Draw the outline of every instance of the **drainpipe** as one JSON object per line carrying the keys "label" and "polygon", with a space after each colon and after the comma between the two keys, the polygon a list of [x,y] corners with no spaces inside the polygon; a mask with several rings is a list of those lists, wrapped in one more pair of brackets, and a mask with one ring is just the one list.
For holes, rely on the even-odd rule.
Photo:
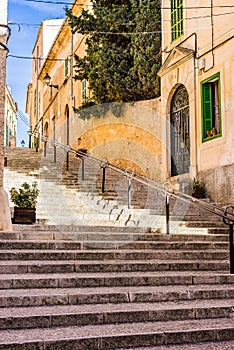
{"label": "drainpipe", "polygon": [[194,107],[195,129],[194,127],[195,133],[195,156],[196,162],[194,166],[196,168],[192,169],[190,170],[192,170],[190,175],[191,175],[192,178],[196,178],[197,177],[198,169],[198,148],[197,150],[198,144],[197,139],[198,135],[197,130],[197,87],[198,89],[197,82],[197,77],[198,73],[197,61],[196,56],[197,58],[197,34],[195,37],[196,46],[195,44],[194,64]]}
{"label": "drainpipe", "polygon": [[213,7],[213,0],[211,0],[211,15],[210,13],[211,21],[211,43],[212,47],[211,45],[212,61],[212,65],[206,70],[203,71],[206,72],[207,72],[214,67],[215,63],[214,52],[214,24]]}
{"label": "drainpipe", "polygon": [[71,78],[70,85],[70,96],[72,100],[74,98],[73,93],[74,95],[73,79],[73,59],[74,43],[74,38],[72,30],[71,31],[71,47],[70,64],[70,80]]}

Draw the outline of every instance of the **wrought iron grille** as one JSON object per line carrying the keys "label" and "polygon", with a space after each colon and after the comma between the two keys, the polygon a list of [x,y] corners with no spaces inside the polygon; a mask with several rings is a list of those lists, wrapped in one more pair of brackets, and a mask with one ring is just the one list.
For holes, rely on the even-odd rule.
{"label": "wrought iron grille", "polygon": [[171,106],[170,118],[171,128],[171,175],[173,176],[189,172],[190,162],[190,151],[189,118],[189,99],[187,91],[184,85],[180,85],[177,89],[172,99]]}

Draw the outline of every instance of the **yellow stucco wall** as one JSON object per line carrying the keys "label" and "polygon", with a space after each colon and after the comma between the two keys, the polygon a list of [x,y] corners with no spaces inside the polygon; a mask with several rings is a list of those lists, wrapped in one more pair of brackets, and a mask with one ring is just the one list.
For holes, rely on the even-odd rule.
{"label": "yellow stucco wall", "polygon": [[[205,182],[209,194],[212,200],[229,204],[234,202],[234,182],[231,176],[234,169],[234,125],[233,121],[234,109],[234,82],[233,78],[234,64],[234,31],[233,27],[234,19],[234,14],[232,10],[233,2],[229,0],[225,2],[225,6],[218,1],[200,0],[195,3],[190,0],[184,1],[184,34],[175,41],[171,42],[170,17],[170,3],[166,0],[162,0],[163,34],[162,40],[163,46],[163,65],[160,73],[161,77],[162,99],[161,116],[169,121],[171,100],[176,87],[182,84],[186,87],[189,95],[191,159],[190,173],[186,175],[191,178],[197,177]],[[221,113],[222,132],[220,137],[202,142],[202,117],[201,94],[201,82],[217,73],[220,73]],[[167,138],[168,148],[162,159],[170,177],[170,134],[169,130],[163,130]],[[177,51],[178,47],[194,51],[194,57],[185,57]]]}
{"label": "yellow stucco wall", "polygon": [[87,149],[89,153],[100,159],[106,159],[125,168],[131,167],[133,171],[139,172],[155,179],[164,180],[165,176],[161,161],[163,145],[161,141],[161,118],[155,107],[160,104],[158,100],[153,100],[154,108],[151,108],[152,100],[144,103],[124,104],[120,118],[115,116],[110,111],[101,118],[92,117],[86,120],[82,120],[78,116],[74,116],[75,120],[71,130],[71,145],[76,149]]}

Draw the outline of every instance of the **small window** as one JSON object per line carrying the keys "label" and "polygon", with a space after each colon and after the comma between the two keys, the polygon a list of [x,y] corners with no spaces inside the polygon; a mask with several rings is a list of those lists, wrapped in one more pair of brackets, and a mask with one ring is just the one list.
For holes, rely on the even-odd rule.
{"label": "small window", "polygon": [[220,92],[220,77],[219,73],[209,79],[201,83],[202,101],[202,126],[203,124],[202,139],[203,141],[207,141],[215,137],[221,136],[221,115]]}
{"label": "small window", "polygon": [[184,34],[183,15],[183,0],[171,0],[171,33],[172,41],[176,40],[177,39]]}
{"label": "small window", "polygon": [[85,78],[82,82],[82,103],[85,103],[87,99],[87,81]]}
{"label": "small window", "polygon": [[68,56],[65,60],[64,67],[64,71],[65,77],[68,76],[69,70],[69,60]]}

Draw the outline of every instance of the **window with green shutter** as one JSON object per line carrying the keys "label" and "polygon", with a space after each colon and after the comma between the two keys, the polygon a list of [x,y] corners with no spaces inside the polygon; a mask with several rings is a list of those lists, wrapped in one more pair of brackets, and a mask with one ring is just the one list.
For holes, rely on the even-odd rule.
{"label": "window with green shutter", "polygon": [[171,0],[171,35],[172,41],[173,41],[177,39],[184,34],[183,14],[183,0]]}
{"label": "window with green shutter", "polygon": [[220,75],[219,73],[206,80],[201,83],[202,105],[202,140],[207,141],[215,137],[221,136],[221,117],[220,94]]}

